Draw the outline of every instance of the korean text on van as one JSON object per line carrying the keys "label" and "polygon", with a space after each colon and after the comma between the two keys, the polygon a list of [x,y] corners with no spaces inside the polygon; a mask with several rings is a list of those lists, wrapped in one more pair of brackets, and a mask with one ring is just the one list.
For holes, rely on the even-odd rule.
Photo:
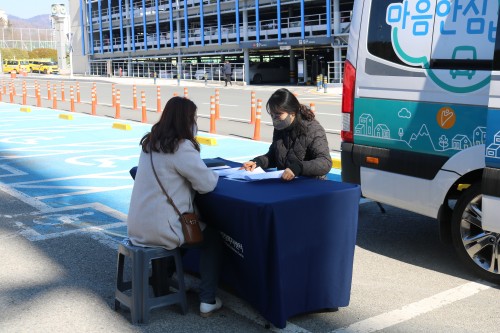
{"label": "korean text on van", "polygon": [[452,242],[458,255],[465,265],[481,277],[498,284],[500,280],[500,64],[499,0],[356,0],[354,5],[343,84],[343,120],[341,154],[343,181],[360,184],[364,196],[376,201],[438,219],[441,239]]}

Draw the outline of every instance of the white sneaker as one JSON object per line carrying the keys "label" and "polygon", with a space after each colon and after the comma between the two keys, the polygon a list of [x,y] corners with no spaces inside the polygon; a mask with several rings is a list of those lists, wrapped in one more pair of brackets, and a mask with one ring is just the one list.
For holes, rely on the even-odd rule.
{"label": "white sneaker", "polygon": [[222,301],[217,297],[215,299],[215,304],[203,303],[202,301],[200,304],[200,316],[206,318],[208,317],[218,310],[221,309],[222,305]]}

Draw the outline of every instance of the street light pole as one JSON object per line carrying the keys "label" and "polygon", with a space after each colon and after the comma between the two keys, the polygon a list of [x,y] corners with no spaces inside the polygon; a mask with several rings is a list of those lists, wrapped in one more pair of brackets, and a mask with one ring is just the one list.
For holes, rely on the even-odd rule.
{"label": "street light pole", "polygon": [[68,32],[67,35],[69,46],[69,57],[70,75],[70,79],[73,79],[73,63],[72,58],[73,52],[73,48],[72,44],[73,40],[73,34],[72,32]]}

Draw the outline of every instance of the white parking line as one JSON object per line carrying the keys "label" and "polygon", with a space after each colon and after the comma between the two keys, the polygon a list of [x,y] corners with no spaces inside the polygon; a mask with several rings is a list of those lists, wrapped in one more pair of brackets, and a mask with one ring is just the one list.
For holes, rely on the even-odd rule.
{"label": "white parking line", "polygon": [[414,318],[418,316],[445,306],[457,301],[470,297],[480,292],[491,288],[485,281],[478,281],[464,284],[455,288],[450,289],[425,299],[404,306],[400,309],[395,310],[381,314],[333,331],[330,333],[337,333],[341,332],[350,333],[363,333],[374,332],[396,325]]}

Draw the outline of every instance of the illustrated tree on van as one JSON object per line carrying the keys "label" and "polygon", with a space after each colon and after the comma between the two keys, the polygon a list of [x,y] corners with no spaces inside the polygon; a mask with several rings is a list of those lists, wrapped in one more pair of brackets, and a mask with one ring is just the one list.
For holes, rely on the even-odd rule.
{"label": "illustrated tree on van", "polygon": [[449,144],[448,139],[445,135],[441,135],[439,139],[439,146],[443,149],[441,150],[445,150],[446,146],[447,148]]}
{"label": "illustrated tree on van", "polygon": [[404,132],[403,128],[399,128],[398,133],[398,134],[400,138],[401,141],[404,134]]}

